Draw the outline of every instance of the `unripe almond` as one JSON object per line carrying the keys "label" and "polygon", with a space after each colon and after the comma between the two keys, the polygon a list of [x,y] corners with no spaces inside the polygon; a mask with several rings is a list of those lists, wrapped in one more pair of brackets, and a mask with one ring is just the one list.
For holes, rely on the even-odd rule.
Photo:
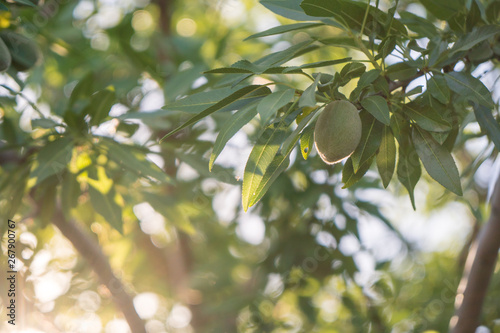
{"label": "unripe almond", "polygon": [[361,120],[359,116],[358,111],[354,105],[348,101],[341,100],[329,103],[320,115],[315,125],[314,136],[315,145],[318,152],[323,161],[328,164],[334,164],[351,155],[359,143],[361,138],[362,128]]}

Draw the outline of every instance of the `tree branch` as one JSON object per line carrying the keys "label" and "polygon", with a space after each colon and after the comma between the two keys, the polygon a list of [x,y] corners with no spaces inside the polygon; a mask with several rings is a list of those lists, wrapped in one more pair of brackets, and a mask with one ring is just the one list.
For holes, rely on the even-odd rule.
{"label": "tree branch", "polygon": [[57,208],[54,215],[53,223],[72,244],[77,250],[87,261],[102,282],[109,290],[113,296],[115,303],[124,315],[133,333],[146,333],[146,331],[143,320],[139,317],[134,307],[132,297],[127,292],[120,279],[116,277],[106,257],[102,251],[98,243],[93,239],[78,225],[74,221],[65,219],[61,209]]}
{"label": "tree branch", "polygon": [[496,182],[491,201],[491,213],[488,221],[485,226],[481,230],[476,242],[472,243],[465,267],[462,279],[458,287],[455,305],[456,311],[450,322],[450,331],[453,333],[467,333],[474,332],[480,322],[481,311],[489,284],[497,259],[500,246],[500,177]]}

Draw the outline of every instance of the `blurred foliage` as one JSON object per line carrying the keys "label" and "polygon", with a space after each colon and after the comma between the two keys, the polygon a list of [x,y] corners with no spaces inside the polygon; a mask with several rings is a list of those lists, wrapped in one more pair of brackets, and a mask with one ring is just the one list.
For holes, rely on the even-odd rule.
{"label": "blurred foliage", "polygon": [[[385,217],[379,198],[404,195],[401,185],[393,182],[382,196],[380,176],[368,167],[347,190],[343,186],[342,164],[327,167],[313,151],[308,122],[318,113],[316,88],[326,100],[353,95],[365,78],[364,94],[384,82],[363,75],[375,70],[348,59],[361,56],[332,20],[285,28],[283,35],[241,40],[274,26],[285,27],[306,14],[295,9],[301,1],[236,1],[44,1],[1,2],[0,37],[10,33],[28,39],[32,56],[14,63],[16,48],[5,43],[12,57],[1,76],[0,171],[0,209],[2,221],[17,221],[18,286],[24,310],[18,314],[21,329],[36,328],[45,332],[121,332],[120,313],[107,289],[81,256],[51,223],[57,210],[61,210],[65,218],[84,227],[101,246],[115,272],[131,294],[149,332],[445,332],[454,308],[454,296],[461,274],[456,251],[426,252],[410,241]],[[376,17],[368,16],[365,33],[386,58],[394,48],[424,54],[419,43],[431,34],[443,39],[435,49],[440,50],[483,19],[498,28],[498,3],[469,2],[442,12],[440,6],[424,0],[422,5],[400,1],[398,12],[417,6],[428,18],[405,12],[397,29],[412,29],[404,39],[378,38],[392,28],[375,26]],[[246,214],[240,196],[245,156],[276,118],[291,141],[277,140],[290,162],[280,165],[279,171]],[[485,189],[474,176],[478,168],[490,162],[496,153],[490,140],[478,152],[467,149],[465,142],[489,135],[496,145],[494,130],[468,131],[465,125],[478,123],[468,108],[455,134],[454,156],[460,169],[464,198],[481,224],[486,198]],[[458,198],[423,175],[422,190],[431,211],[443,208]],[[378,245],[389,249],[389,256],[377,256],[377,248],[366,245],[362,221],[369,221],[382,229],[385,239]],[[201,112],[224,100],[217,112],[159,143],[159,139]],[[498,315],[498,288],[492,287],[482,322],[491,328]],[[416,116],[414,123],[440,129],[432,136],[443,144],[446,136],[439,136],[444,121]],[[398,82],[420,65],[413,68],[383,67]],[[268,74],[258,61],[234,63],[243,59],[266,59],[280,57]],[[460,95],[455,91],[431,96],[449,104]],[[273,91],[259,86],[278,80],[285,89]],[[6,291],[1,284],[1,316],[5,316]],[[301,155],[294,149],[301,133],[300,147],[309,149]],[[300,71],[307,75],[282,74],[285,64],[290,71]],[[410,93],[399,91],[398,99],[408,102]],[[491,46],[496,55],[496,36],[491,32]],[[469,51],[465,46],[454,53],[458,57]],[[488,60],[493,73],[496,61],[493,55]],[[376,1],[384,9],[396,4]],[[237,99],[226,99],[244,88]],[[0,230],[5,237],[6,223],[1,223]],[[232,88],[234,82],[243,79],[241,86]],[[211,154],[218,149],[218,163]],[[0,269],[0,278],[4,280],[6,270]],[[500,283],[496,275],[492,286]]]}

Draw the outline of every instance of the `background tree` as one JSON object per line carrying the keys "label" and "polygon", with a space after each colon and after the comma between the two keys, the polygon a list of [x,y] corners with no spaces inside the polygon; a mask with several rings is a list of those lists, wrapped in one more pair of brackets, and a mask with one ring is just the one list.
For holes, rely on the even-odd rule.
{"label": "background tree", "polygon": [[[133,332],[191,331],[200,332],[286,332],[309,331],[374,332],[447,331],[450,321],[456,332],[471,332],[480,322],[494,329],[498,276],[492,278],[491,297],[486,299],[482,318],[466,308],[480,309],[488,280],[498,259],[498,216],[492,212],[487,226],[478,234],[487,209],[485,188],[476,170],[487,167],[496,156],[499,140],[495,91],[499,3],[495,2],[459,1],[409,3],[376,1],[372,4],[345,0],[261,1],[279,17],[253,2],[119,2],[94,1],[33,3],[21,0],[3,7],[0,35],[12,60],[5,63],[2,104],[0,185],[2,217],[18,221],[19,295],[21,330],[36,326],[43,331],[127,331],[117,316],[124,318]],[[381,192],[398,198],[405,187],[414,209],[419,203],[417,181],[428,199],[426,210],[435,211],[459,201],[469,206],[475,221],[462,252],[423,253],[382,212]],[[359,146],[345,162],[331,166],[323,163],[312,144],[315,121],[328,102],[347,99],[361,111],[362,133]],[[463,305],[453,318],[455,295],[463,264],[465,269]],[[388,240],[374,247],[366,233],[379,229]],[[485,255],[490,259],[484,268],[465,260],[471,244],[469,257]],[[380,248],[393,246],[389,254],[380,255]],[[495,213],[498,194],[493,193],[492,209]],[[250,154],[243,170],[242,165],[245,150]]]}

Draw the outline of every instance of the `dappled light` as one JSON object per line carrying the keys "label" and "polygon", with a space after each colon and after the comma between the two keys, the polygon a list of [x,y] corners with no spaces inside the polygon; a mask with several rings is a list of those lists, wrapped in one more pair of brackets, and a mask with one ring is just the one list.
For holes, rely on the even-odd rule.
{"label": "dappled light", "polygon": [[500,266],[498,261],[500,213],[500,127],[499,118],[500,4],[489,0],[400,1],[318,0],[173,0],[94,0],[60,1],[16,0],[0,2],[0,238],[0,332],[53,333],[355,332],[496,333],[500,331]]}

